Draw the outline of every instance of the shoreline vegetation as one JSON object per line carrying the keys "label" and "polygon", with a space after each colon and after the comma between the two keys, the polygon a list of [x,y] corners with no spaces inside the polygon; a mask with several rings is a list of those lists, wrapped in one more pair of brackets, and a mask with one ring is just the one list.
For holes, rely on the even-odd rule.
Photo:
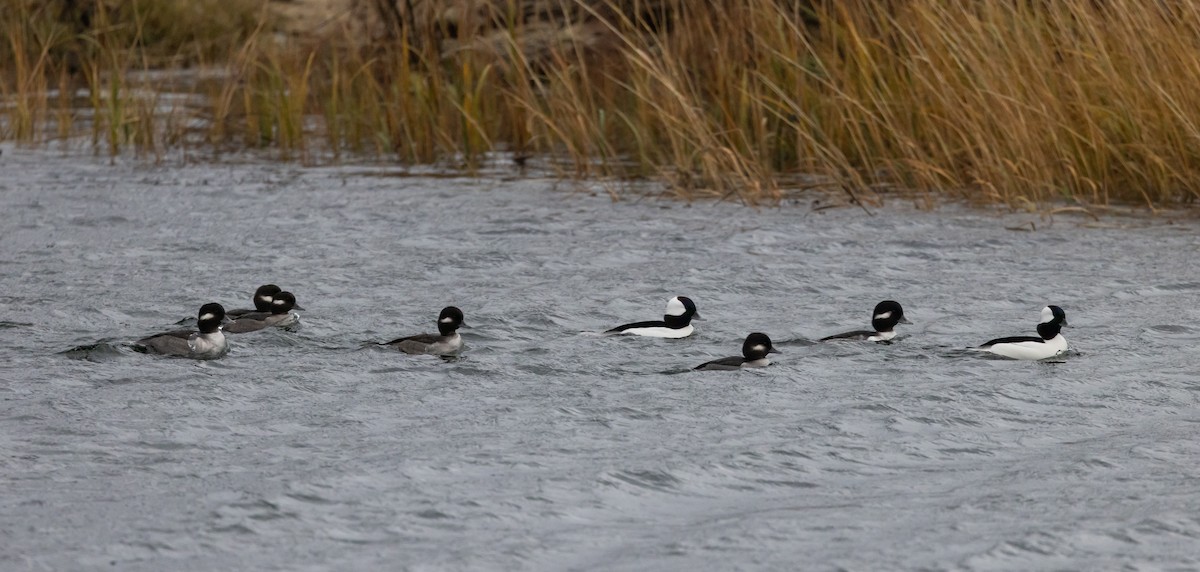
{"label": "shoreline vegetation", "polygon": [[296,34],[281,16],[291,2],[265,0],[11,0],[0,14],[0,140],[35,146],[84,140],[97,152],[158,157],[177,150],[218,151],[264,149],[283,159],[315,162],[367,155],[409,164],[454,163],[470,170],[495,153],[554,163],[565,177],[658,181],[681,199],[734,198],[750,204],[776,203],[788,188],[817,188],[865,203],[890,189],[1033,209],[1047,204],[1181,206],[1200,197],[1200,0],[1021,0],[949,2],[934,0],[346,0],[335,16]]}

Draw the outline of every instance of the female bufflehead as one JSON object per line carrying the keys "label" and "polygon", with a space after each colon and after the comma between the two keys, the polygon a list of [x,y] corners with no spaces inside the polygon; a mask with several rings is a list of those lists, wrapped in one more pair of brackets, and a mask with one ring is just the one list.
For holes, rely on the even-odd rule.
{"label": "female bufflehead", "polygon": [[227,354],[228,344],[220,329],[225,317],[225,312],[222,306],[216,303],[208,303],[201,307],[198,314],[198,333],[187,330],[179,330],[158,334],[140,339],[137,343],[153,353],[197,359],[215,359]]}
{"label": "female bufflehead", "polygon": [[697,366],[694,370],[735,370],[743,368],[751,368],[764,367],[770,364],[767,355],[771,353],[779,353],[772,345],[770,338],[766,334],[757,332],[749,334],[743,343],[742,356],[734,356],[711,361]]}
{"label": "female bufflehead", "polygon": [[292,325],[299,321],[299,315],[290,312],[295,306],[295,297],[289,292],[283,291],[273,295],[270,307],[270,312],[255,312],[244,314],[223,328],[227,333],[243,333],[255,331],[270,327],[282,327]]}
{"label": "female bufflehead", "polygon": [[1014,359],[1029,360],[1037,360],[1060,356],[1068,350],[1068,343],[1060,332],[1061,327],[1068,325],[1064,311],[1058,306],[1051,305],[1044,308],[1041,313],[1041,321],[1037,326],[1038,337],[1028,336],[1018,336],[993,339],[972,350],[985,351]]}
{"label": "female bufflehead", "polygon": [[896,335],[894,328],[897,324],[912,324],[905,317],[901,305],[895,301],[887,300],[876,305],[873,313],[872,324],[873,330],[861,330],[842,333],[823,338],[819,341],[844,340],[859,340],[877,342],[892,340]]}
{"label": "female bufflehead", "polygon": [[437,322],[439,334],[419,334],[396,339],[385,344],[408,354],[419,354],[450,355],[458,352],[463,344],[461,336],[456,331],[463,323],[464,317],[462,311],[456,307],[451,306],[443,309],[440,314]]}
{"label": "female bufflehead", "polygon": [[231,318],[237,318],[247,314],[256,312],[267,313],[271,313],[273,297],[282,291],[279,286],[272,284],[266,284],[257,288],[253,296],[254,309],[236,309],[227,311],[225,314]]}
{"label": "female bufflehead", "polygon": [[678,296],[670,299],[667,304],[666,311],[662,321],[647,321],[627,324],[608,330],[604,334],[626,334],[665,338],[684,338],[693,333],[694,329],[690,323],[693,318],[700,319],[695,305],[689,297]]}

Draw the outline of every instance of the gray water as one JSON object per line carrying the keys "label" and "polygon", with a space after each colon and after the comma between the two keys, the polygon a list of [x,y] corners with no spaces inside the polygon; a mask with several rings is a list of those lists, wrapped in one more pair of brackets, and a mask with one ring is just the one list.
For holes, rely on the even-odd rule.
{"label": "gray water", "polygon": [[[265,163],[160,166],[7,148],[0,163],[0,570],[429,570],[1200,569],[1200,447],[1197,223],[1169,218],[1048,219],[947,206],[925,213],[895,199],[872,216],[852,207],[811,213],[807,203],[757,210],[729,204],[623,201],[541,179],[404,176],[398,168],[313,168]],[[200,362],[138,354],[128,343],[191,316],[208,300],[245,308],[255,287],[268,281],[294,292],[304,307],[301,329],[230,336],[232,351],[222,361]],[[986,359],[961,349],[997,336],[1030,334],[1048,302],[1066,309],[1073,352],[1052,364]],[[363,344],[433,329],[437,312],[450,303],[465,310],[467,347],[458,361],[404,355]],[[706,320],[685,340],[598,337],[593,333],[624,322],[657,318],[672,295],[690,295]],[[866,326],[875,302],[900,300],[913,323],[893,345],[812,343],[821,336]],[[742,372],[691,372],[702,361],[736,354],[749,331],[768,332],[783,352],[769,369]],[[1008,230],[1033,220],[1036,233]]]}

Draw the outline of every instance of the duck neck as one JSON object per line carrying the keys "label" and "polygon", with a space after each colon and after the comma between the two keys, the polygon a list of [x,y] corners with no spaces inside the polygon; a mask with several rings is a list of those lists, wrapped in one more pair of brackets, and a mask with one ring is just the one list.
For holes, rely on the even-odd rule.
{"label": "duck neck", "polygon": [[1055,322],[1038,323],[1037,330],[1038,334],[1044,340],[1048,340],[1052,339],[1060,334],[1061,325]]}
{"label": "duck neck", "polygon": [[682,315],[675,315],[665,314],[663,320],[668,327],[674,329],[680,329],[689,325],[691,318],[690,313],[685,313]]}

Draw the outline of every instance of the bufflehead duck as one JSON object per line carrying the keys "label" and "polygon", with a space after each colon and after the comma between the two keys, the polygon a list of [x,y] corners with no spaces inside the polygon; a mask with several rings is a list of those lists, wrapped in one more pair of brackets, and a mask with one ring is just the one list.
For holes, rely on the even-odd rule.
{"label": "bufflehead duck", "polygon": [[295,306],[295,296],[289,292],[283,291],[273,295],[269,312],[255,312],[244,314],[223,328],[227,333],[243,333],[255,331],[270,327],[282,327],[292,325],[299,321],[299,315],[290,312]]}
{"label": "bufflehead duck", "polygon": [[770,338],[764,333],[755,332],[748,335],[744,342],[741,356],[734,356],[711,361],[697,366],[694,370],[735,370],[743,368],[752,368],[765,367],[771,363],[767,356],[771,353],[779,353],[772,345]]}
{"label": "bufflehead duck", "polygon": [[266,284],[257,288],[253,296],[254,309],[236,309],[227,311],[225,315],[235,319],[247,314],[256,312],[271,313],[273,297],[282,291],[279,286],[272,284]]}
{"label": "bufflehead duck", "polygon": [[461,349],[463,344],[461,336],[457,333],[457,329],[463,325],[464,317],[462,311],[456,307],[451,306],[443,309],[440,314],[437,322],[439,334],[419,334],[396,339],[385,344],[408,354],[419,354],[450,355],[456,353]]}
{"label": "bufflehead duck", "polygon": [[225,312],[222,306],[216,303],[209,303],[202,306],[198,313],[198,332],[187,330],[179,330],[157,334],[140,339],[137,343],[153,353],[197,359],[215,359],[224,356],[228,350],[228,344],[220,329],[225,317]]}
{"label": "bufflehead duck", "polygon": [[1060,332],[1061,327],[1068,325],[1064,311],[1058,306],[1051,305],[1044,308],[1041,313],[1041,321],[1037,326],[1038,337],[1030,336],[1018,336],[993,339],[972,350],[985,351],[1006,357],[1024,360],[1037,360],[1060,356],[1068,350],[1068,343]]}
{"label": "bufflehead duck", "polygon": [[887,300],[876,305],[873,313],[872,324],[873,330],[860,330],[847,332],[823,338],[819,341],[846,340],[857,340],[877,342],[892,340],[896,335],[894,328],[897,324],[912,324],[905,317],[901,305],[895,301]]}
{"label": "bufflehead duck", "polygon": [[678,296],[670,299],[667,304],[665,314],[662,321],[647,321],[627,324],[616,327],[605,332],[605,334],[626,334],[665,338],[683,338],[693,334],[694,328],[690,323],[693,318],[700,319],[695,303],[689,298],[684,296]]}

